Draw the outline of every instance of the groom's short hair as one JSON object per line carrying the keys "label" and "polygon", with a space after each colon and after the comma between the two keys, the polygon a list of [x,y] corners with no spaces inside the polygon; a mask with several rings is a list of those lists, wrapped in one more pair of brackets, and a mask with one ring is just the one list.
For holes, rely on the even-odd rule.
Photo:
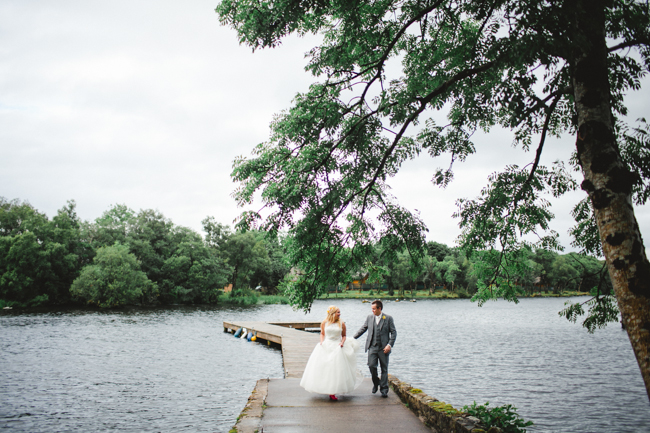
{"label": "groom's short hair", "polygon": [[374,305],[381,310],[383,310],[383,306],[382,301],[378,300],[374,300],[371,305]]}

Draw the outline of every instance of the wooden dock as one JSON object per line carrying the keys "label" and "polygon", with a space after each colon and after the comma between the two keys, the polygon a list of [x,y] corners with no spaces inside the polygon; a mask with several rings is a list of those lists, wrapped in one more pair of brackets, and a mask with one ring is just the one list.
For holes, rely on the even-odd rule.
{"label": "wooden dock", "polygon": [[305,329],[320,327],[320,322],[276,322],[272,323],[251,321],[243,321],[231,322],[223,321],[224,331],[233,333],[241,328],[245,328],[255,334],[260,342],[272,342],[281,345],[285,378],[301,378],[308,359],[317,343],[321,340],[318,332],[305,332]]}

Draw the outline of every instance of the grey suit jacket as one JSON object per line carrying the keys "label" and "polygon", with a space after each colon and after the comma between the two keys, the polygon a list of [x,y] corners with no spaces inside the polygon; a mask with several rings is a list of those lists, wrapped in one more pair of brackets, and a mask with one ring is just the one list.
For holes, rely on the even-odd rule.
{"label": "grey suit jacket", "polygon": [[[394,347],[397,333],[392,316],[382,313],[379,323],[379,333],[382,346],[382,350],[388,343],[392,347]],[[370,314],[361,328],[355,333],[354,338],[357,339],[367,331],[368,333],[365,347],[365,351],[367,352],[374,337],[374,325],[375,315]]]}

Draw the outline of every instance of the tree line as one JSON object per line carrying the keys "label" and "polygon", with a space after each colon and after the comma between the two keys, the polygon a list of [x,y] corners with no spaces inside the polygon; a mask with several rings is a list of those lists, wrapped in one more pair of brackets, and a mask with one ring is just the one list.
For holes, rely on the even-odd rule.
{"label": "tree line", "polygon": [[[477,294],[477,283],[483,272],[483,262],[476,257],[470,259],[460,248],[453,248],[441,243],[431,241],[426,244],[425,256],[416,264],[406,251],[398,253],[396,258],[389,261],[382,258],[380,248],[374,262],[361,272],[365,271],[370,288],[375,284],[382,284],[389,293],[397,291],[403,295],[408,291],[425,290],[432,294],[437,288],[459,293],[462,297]],[[593,257],[576,253],[561,254],[543,249],[523,249],[520,268],[517,272],[510,275],[513,283],[519,290],[519,295],[531,295],[542,292],[558,294],[568,291],[585,292],[607,296],[611,294],[612,287],[604,262]]]}
{"label": "tree line", "polygon": [[[232,285],[230,296],[241,296],[258,287],[269,293],[276,293],[296,278],[298,271],[290,272],[290,261],[297,252],[295,241],[285,236],[276,236],[260,231],[237,232],[209,217],[203,220],[203,236],[192,229],[176,225],[158,211],[149,209],[136,212],[124,205],[113,205],[93,222],[83,221],[77,215],[75,201],[70,201],[51,219],[28,203],[0,197],[0,301],[2,305],[31,306],[77,303],[108,307],[130,304],[156,305],[217,303],[226,286]],[[461,250],[436,242],[428,242],[425,256],[419,261],[413,261],[406,250],[389,255],[377,244],[368,255],[366,265],[349,274],[343,286],[360,274],[373,287],[384,286],[390,293],[421,289],[431,292],[441,288],[467,296],[475,293],[481,270],[479,262],[467,257]],[[605,295],[611,293],[611,283],[602,262],[593,257],[572,253],[564,255],[541,249],[524,251],[527,258],[526,264],[514,278],[522,294],[531,294],[537,291],[597,291]]]}
{"label": "tree line", "polygon": [[234,232],[210,216],[203,220],[204,236],[191,229],[176,225],[157,210],[141,210],[137,213],[124,205],[114,205],[93,222],[82,221],[77,215],[75,201],[70,201],[51,219],[26,202],[0,197],[0,302],[5,306],[30,306],[78,303],[107,307],[129,304],[155,305],[216,303],[225,286],[232,284],[232,295],[236,296],[251,285],[275,288],[289,270],[279,240],[259,231]]}

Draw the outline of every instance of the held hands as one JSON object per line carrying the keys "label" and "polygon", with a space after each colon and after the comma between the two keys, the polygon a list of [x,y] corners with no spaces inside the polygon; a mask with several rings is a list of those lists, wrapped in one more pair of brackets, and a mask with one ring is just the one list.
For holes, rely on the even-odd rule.
{"label": "held hands", "polygon": [[383,350],[384,353],[386,354],[390,353],[391,349],[391,346],[390,345],[386,345],[384,349]]}

